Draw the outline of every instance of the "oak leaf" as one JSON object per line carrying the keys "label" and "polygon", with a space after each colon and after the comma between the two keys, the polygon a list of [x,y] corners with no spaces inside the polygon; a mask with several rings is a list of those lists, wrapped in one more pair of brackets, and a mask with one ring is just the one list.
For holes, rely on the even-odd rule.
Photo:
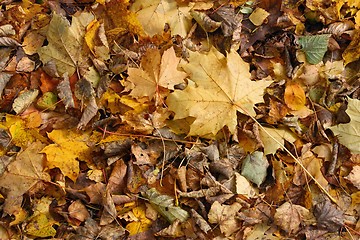
{"label": "oak leaf", "polygon": [[356,154],[360,154],[360,113],[360,100],[354,99],[348,99],[348,108],[346,112],[349,116],[351,120],[350,122],[345,124],[341,124],[331,127],[330,128],[339,139],[339,142],[348,148],[352,153]]}
{"label": "oak leaf", "polygon": [[253,116],[255,115],[254,104],[263,101],[263,95],[264,89],[272,82],[266,81],[250,81],[249,64],[243,61],[236,51],[232,50],[228,53],[226,57],[214,48],[211,48],[210,52],[206,54],[195,52],[191,52],[188,61],[179,65],[190,75],[190,81],[187,87],[183,90],[176,90],[168,96],[167,102],[169,109],[175,112],[175,119],[182,119],[190,116],[196,118],[190,127],[189,135],[196,135],[205,136],[209,134],[215,135],[223,126],[228,126],[231,133],[234,133],[237,123],[237,111]]}
{"label": "oak leaf", "polygon": [[88,58],[87,54],[83,51],[85,30],[86,26],[95,18],[91,13],[82,12],[79,16],[73,16],[71,25],[65,17],[54,13],[49,25],[47,33],[47,40],[49,44],[39,49],[38,53],[42,62],[45,64],[51,61],[54,61],[58,73],[62,76],[66,71],[70,77],[73,74],[77,68],[86,62]]}
{"label": "oak leaf", "polygon": [[184,78],[186,77],[186,73],[181,71],[177,70],[178,63],[180,62],[180,58],[176,57],[173,47],[171,47],[163,53],[161,57],[159,50],[155,49],[148,49],[147,51],[141,60],[141,69],[137,68],[129,68],[128,71],[129,76],[125,82],[125,86],[126,90],[131,90],[131,95],[135,97],[140,97],[147,96],[152,99],[160,86],[161,87],[173,90],[175,85],[182,83]]}
{"label": "oak leaf", "polygon": [[46,154],[47,158],[47,166],[51,169],[56,167],[60,169],[64,175],[75,181],[79,173],[79,160],[88,161],[91,157],[90,153],[90,149],[85,142],[88,136],[85,134],[81,135],[77,133],[70,130],[53,130],[52,132],[48,133],[48,137],[55,143],[47,146],[43,148],[41,152]]}

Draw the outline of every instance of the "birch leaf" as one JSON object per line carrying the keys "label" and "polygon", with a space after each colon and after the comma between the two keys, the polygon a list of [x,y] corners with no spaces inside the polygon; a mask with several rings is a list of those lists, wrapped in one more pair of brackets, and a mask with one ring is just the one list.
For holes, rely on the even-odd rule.
{"label": "birch leaf", "polygon": [[330,35],[331,34],[322,34],[324,35],[304,36],[300,37],[299,40],[299,44],[301,45],[302,49],[305,53],[307,61],[311,64],[318,64],[323,58],[327,50],[328,42]]}
{"label": "birch leaf", "polygon": [[177,219],[178,219],[182,222],[186,221],[189,216],[188,212],[179,207],[174,205],[174,199],[171,197],[167,195],[161,195],[156,189],[152,188],[147,191],[143,194],[149,201],[152,207],[166,219],[171,223],[172,223]]}
{"label": "birch leaf", "polygon": [[213,47],[209,53],[205,54],[194,52],[190,52],[189,62],[184,62],[180,65],[190,76],[190,84],[183,90],[176,90],[168,97],[167,102],[169,109],[175,112],[175,119],[182,119],[190,116],[196,118],[190,127],[189,135],[196,135],[205,136],[209,134],[215,135],[223,126],[228,126],[231,133],[234,133],[237,123],[237,110],[248,115],[254,116],[255,112],[253,108],[255,103],[262,102],[264,90],[271,82],[267,81],[250,81],[249,64],[243,61],[236,51],[229,52],[226,57],[219,52]]}

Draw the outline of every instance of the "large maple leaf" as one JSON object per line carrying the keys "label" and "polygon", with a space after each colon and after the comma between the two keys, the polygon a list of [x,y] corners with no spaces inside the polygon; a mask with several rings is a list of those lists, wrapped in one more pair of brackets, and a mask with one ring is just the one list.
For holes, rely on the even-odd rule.
{"label": "large maple leaf", "polygon": [[226,57],[213,47],[208,54],[204,54],[196,52],[191,52],[188,61],[179,65],[190,75],[190,81],[188,86],[183,90],[176,90],[168,97],[167,102],[169,109],[175,112],[175,119],[181,119],[190,116],[196,118],[190,128],[189,135],[197,135],[204,136],[210,134],[215,135],[223,126],[228,126],[231,133],[234,133],[237,123],[237,117],[236,112],[239,111],[245,114],[254,116],[255,112],[253,108],[254,104],[262,101],[264,89],[272,82],[266,81],[250,81],[249,64],[243,61],[236,51],[233,50],[228,53]]}
{"label": "large maple leaf", "polygon": [[192,18],[190,12],[192,5],[179,6],[175,0],[138,0],[131,6],[130,10],[136,13],[137,17],[139,21],[142,25],[146,33],[150,36],[157,34],[161,34],[164,30],[165,23],[169,24],[171,31],[172,35],[179,35],[185,37],[192,25],[191,20]]}
{"label": "large maple leaf", "polygon": [[175,85],[182,83],[187,74],[181,71],[176,70],[179,63],[181,59],[176,57],[175,52],[173,48],[169,48],[169,49],[165,51],[161,57],[159,50],[155,49],[148,49],[145,54],[141,60],[141,69],[137,68],[129,68],[128,71],[129,76],[125,84],[126,90],[131,90],[131,95],[135,97],[140,97],[147,96],[153,98],[155,94],[159,87],[161,87],[173,90]]}
{"label": "large maple leaf", "polygon": [[93,14],[84,12],[77,16],[72,18],[71,26],[68,20],[64,17],[55,13],[52,18],[48,27],[47,35],[48,45],[43,47],[38,51],[40,58],[43,63],[47,63],[51,61],[55,63],[57,71],[62,77],[66,71],[70,77],[79,66],[83,65],[88,59],[87,54],[83,51],[85,31],[86,27],[94,18]]}
{"label": "large maple leaf", "polygon": [[86,134],[79,134],[75,132],[68,130],[53,130],[52,132],[48,133],[48,137],[55,143],[49,145],[44,148],[41,152],[46,154],[47,158],[47,166],[51,169],[56,167],[60,169],[64,175],[68,177],[75,182],[79,173],[79,160],[89,161],[91,158],[91,151],[86,142],[88,135]]}

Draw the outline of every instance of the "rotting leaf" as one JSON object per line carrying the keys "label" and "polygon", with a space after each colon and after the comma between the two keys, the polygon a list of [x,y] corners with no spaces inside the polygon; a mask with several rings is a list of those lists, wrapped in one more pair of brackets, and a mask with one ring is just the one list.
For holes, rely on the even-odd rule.
{"label": "rotting leaf", "polygon": [[178,219],[182,222],[183,222],[187,220],[189,216],[188,212],[179,207],[174,205],[174,199],[171,197],[167,195],[163,195],[158,192],[155,188],[151,188],[142,194],[145,198],[147,198],[153,208],[172,224],[176,219]]}
{"label": "rotting leaf", "polygon": [[228,53],[226,57],[212,47],[209,53],[205,54],[195,52],[191,52],[188,62],[184,62],[180,65],[190,76],[191,83],[183,90],[177,90],[169,95],[166,102],[171,110],[175,112],[175,119],[182,119],[190,116],[196,118],[190,127],[189,135],[196,135],[205,136],[210,134],[215,135],[223,126],[228,126],[231,133],[234,133],[237,123],[237,111],[253,116],[255,112],[253,108],[255,103],[262,102],[264,89],[272,82],[266,81],[250,81],[249,64],[243,61],[237,52],[232,50]]}

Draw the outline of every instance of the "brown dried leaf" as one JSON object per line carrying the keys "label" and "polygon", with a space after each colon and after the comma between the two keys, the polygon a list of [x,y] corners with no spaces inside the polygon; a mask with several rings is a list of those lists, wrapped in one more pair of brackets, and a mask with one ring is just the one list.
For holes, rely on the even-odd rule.
{"label": "brown dried leaf", "polygon": [[231,205],[221,205],[219,202],[215,201],[212,205],[209,212],[208,217],[208,219],[210,223],[219,224],[221,232],[226,236],[230,236],[233,233],[239,228],[240,224],[238,220],[235,217],[237,213],[242,207],[240,203],[236,202]]}
{"label": "brown dried leaf", "polygon": [[309,210],[299,205],[292,204],[288,202],[286,202],[276,209],[276,212],[274,216],[275,222],[279,227],[285,231],[290,234],[295,234],[299,232],[301,228],[301,224],[304,220],[304,217],[310,214]]}
{"label": "brown dried leaf", "polygon": [[335,232],[339,230],[339,228],[343,226],[344,224],[344,217],[343,212],[336,207],[337,206],[333,204],[329,201],[323,201],[315,205],[314,211],[314,215],[316,218],[318,227],[324,229],[325,229],[331,232]]}

